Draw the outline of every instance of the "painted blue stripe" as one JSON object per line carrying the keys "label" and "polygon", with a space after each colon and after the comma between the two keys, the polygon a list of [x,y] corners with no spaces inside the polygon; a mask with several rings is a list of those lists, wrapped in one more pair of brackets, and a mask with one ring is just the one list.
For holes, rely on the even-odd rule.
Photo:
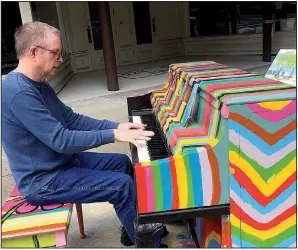
{"label": "painted blue stripe", "polygon": [[202,178],[201,167],[197,150],[193,149],[191,150],[187,150],[188,157],[189,161],[191,174],[193,189],[194,199],[194,203],[195,207],[201,206],[205,205],[203,203],[203,197]]}
{"label": "painted blue stripe", "polygon": [[271,155],[275,153],[283,148],[291,142],[296,140],[296,130],[294,130],[288,134],[272,146],[269,145],[263,140],[252,132],[236,122],[229,120],[229,129],[231,129],[238,133],[243,137],[245,138],[252,144],[267,155]]}
{"label": "painted blue stripe", "polygon": [[241,247],[241,242],[239,238],[234,235],[233,234],[231,238],[232,240],[232,244],[234,244],[240,247]]}
{"label": "painted blue stripe", "polygon": [[163,197],[163,210],[170,210],[173,202],[172,199],[173,194],[172,193],[172,184],[170,168],[169,161],[168,159],[159,160],[160,172],[162,187],[163,193],[162,191]]}
{"label": "painted blue stripe", "polygon": [[221,248],[221,246],[219,242],[214,239],[212,239],[209,243],[207,247],[208,248]]}
{"label": "painted blue stripe", "polygon": [[296,182],[295,182],[289,187],[284,191],[276,198],[265,206],[260,205],[246,190],[242,188],[241,191],[241,197],[240,195],[239,183],[236,180],[233,175],[230,174],[230,188],[241,198],[243,202],[245,202],[249,204],[256,210],[260,213],[262,214],[266,214],[271,211],[277,207],[293,194],[296,190]]}
{"label": "painted blue stripe", "polygon": [[282,242],[275,246],[274,247],[280,248],[284,247],[288,247],[295,243],[296,243],[297,234],[296,236],[296,234],[292,236]]}
{"label": "painted blue stripe", "polygon": [[245,103],[252,102],[270,101],[271,100],[278,101],[282,100],[295,99],[296,97],[296,93],[294,92],[286,93],[282,93],[282,92],[284,88],[280,88],[278,93],[273,93],[265,95],[257,96],[236,97],[231,98],[227,103],[228,105]]}
{"label": "painted blue stripe", "polygon": [[231,75],[231,78],[219,79],[207,81],[202,81],[201,86],[202,88],[207,87],[211,85],[216,85],[216,83],[236,83],[234,84],[253,81],[260,80],[268,80],[267,78],[260,76],[254,77],[248,76],[237,78],[233,78]]}
{"label": "painted blue stripe", "polygon": [[11,216],[7,219],[9,220],[12,219],[21,218],[25,218],[25,217],[27,218],[31,216],[34,216],[48,214],[62,212],[66,211],[69,212],[72,210],[72,207],[68,208],[62,208],[51,210],[36,212],[32,214],[21,214],[17,216]]}

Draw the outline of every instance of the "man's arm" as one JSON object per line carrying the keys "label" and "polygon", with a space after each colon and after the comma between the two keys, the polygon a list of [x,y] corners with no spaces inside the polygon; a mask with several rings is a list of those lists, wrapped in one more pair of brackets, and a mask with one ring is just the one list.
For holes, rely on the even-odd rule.
{"label": "man's arm", "polygon": [[[11,110],[18,119],[28,130],[49,147],[60,153],[73,153],[86,150],[106,144],[111,143],[115,141],[113,129],[86,131],[82,131],[65,129],[61,123],[53,117],[51,113],[44,105],[40,98],[32,93],[28,92],[19,92],[14,98],[11,104]],[[69,121],[73,126],[77,125],[89,128],[86,121],[79,119],[77,123],[75,117],[70,117]],[[103,125],[98,127],[102,128],[106,124]],[[95,126],[96,122],[91,124]]]}

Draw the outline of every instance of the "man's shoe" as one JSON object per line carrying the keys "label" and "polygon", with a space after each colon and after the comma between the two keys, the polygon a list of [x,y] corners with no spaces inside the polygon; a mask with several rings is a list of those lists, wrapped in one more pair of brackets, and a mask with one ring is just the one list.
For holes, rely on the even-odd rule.
{"label": "man's shoe", "polygon": [[131,240],[129,236],[124,228],[124,226],[122,230],[121,228],[122,233],[121,236],[121,240],[120,240],[123,245],[126,246],[133,246],[134,244]]}
{"label": "man's shoe", "polygon": [[[124,227],[125,226],[121,226],[121,240],[120,240],[123,245],[126,246],[133,246],[134,244],[131,240],[126,231]],[[163,226],[163,232],[160,237],[162,238],[166,237],[169,233],[166,227],[167,226]],[[163,244],[161,243],[159,247],[160,248],[167,248],[169,247],[165,244]]]}

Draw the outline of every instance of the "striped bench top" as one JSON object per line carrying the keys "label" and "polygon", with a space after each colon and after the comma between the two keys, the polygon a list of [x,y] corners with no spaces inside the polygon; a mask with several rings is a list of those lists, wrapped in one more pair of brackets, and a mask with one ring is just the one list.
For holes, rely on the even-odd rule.
{"label": "striped bench top", "polygon": [[2,209],[1,223],[2,225],[2,240],[6,239],[17,238],[27,236],[35,235],[52,232],[65,231],[69,224],[73,206],[74,205],[69,203],[63,204],[55,204],[40,206],[30,205],[18,191],[16,186],[11,193],[10,196],[3,206]]}

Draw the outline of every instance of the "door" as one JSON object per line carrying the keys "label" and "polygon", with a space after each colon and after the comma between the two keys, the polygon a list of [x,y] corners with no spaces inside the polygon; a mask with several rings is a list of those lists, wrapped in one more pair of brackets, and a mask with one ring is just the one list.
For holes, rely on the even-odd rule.
{"label": "door", "polygon": [[68,2],[67,5],[66,19],[69,27],[69,34],[68,34],[71,51],[71,55],[72,67],[75,73],[96,70],[104,68],[104,63],[101,39],[100,34],[100,30],[99,13],[96,2]]}
{"label": "door", "polygon": [[135,47],[137,62],[143,62],[150,61],[158,59],[158,47],[157,43],[156,20],[156,8],[154,8],[154,2],[137,1],[131,3],[132,13],[133,11],[134,25],[135,43]]}
{"label": "door", "polygon": [[119,65],[123,65],[136,63],[154,60],[158,58],[156,42],[156,36],[154,20],[154,15],[151,2],[110,2],[110,8],[114,38],[117,49],[117,53],[119,60]]}
{"label": "door", "polygon": [[91,68],[92,70],[96,70],[104,68],[104,63],[103,50],[101,38],[101,26],[99,16],[98,3],[96,2],[83,2],[87,25],[88,47],[88,52],[91,64]]}

